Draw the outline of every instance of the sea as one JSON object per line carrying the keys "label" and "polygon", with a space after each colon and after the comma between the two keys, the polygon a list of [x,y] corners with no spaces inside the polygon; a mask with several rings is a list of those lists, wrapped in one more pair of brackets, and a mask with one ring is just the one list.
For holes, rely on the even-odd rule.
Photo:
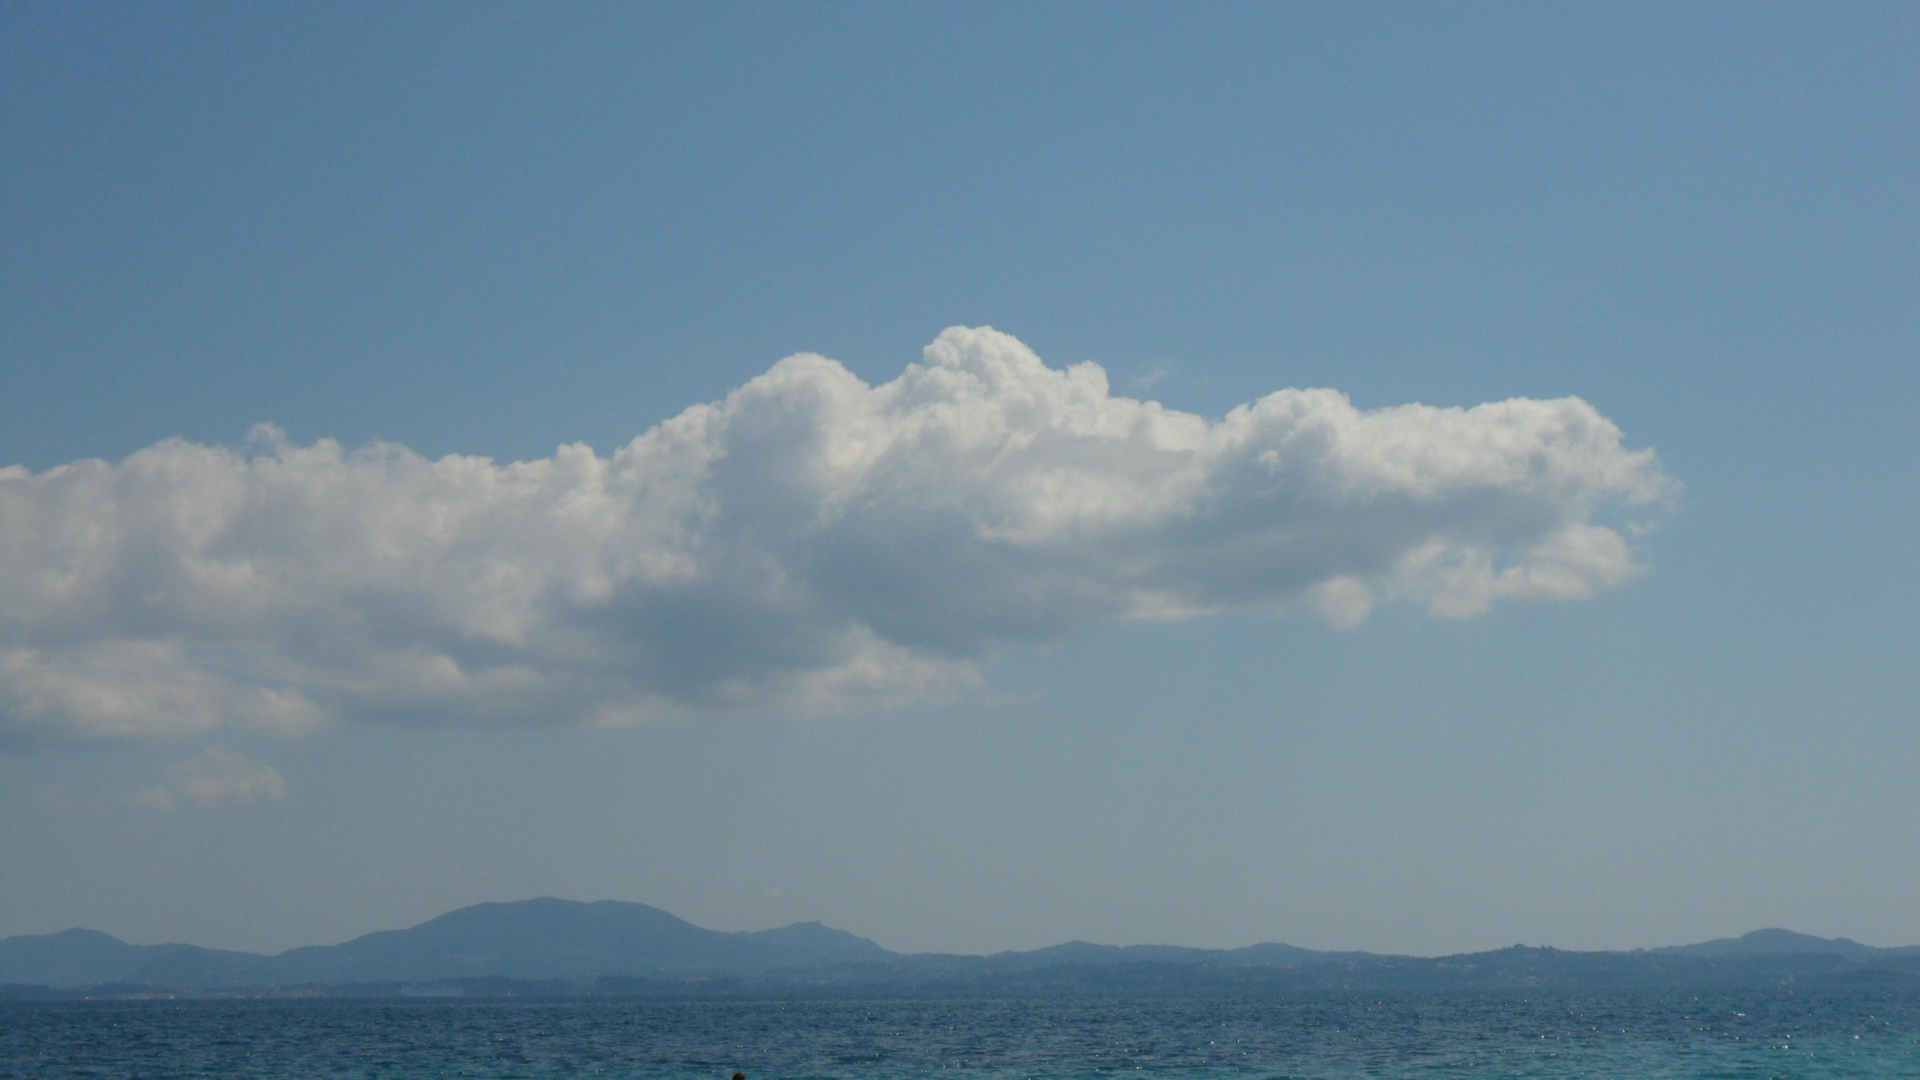
{"label": "sea", "polygon": [[21,1001],[0,1003],[0,1077],[13,1078],[505,1078],[614,1077],[725,1080],[740,1071],[752,1080],[1095,1077],[1377,1078],[1920,1078],[1920,988],[1719,990],[1275,992],[1250,997],[715,1001],[590,998]]}

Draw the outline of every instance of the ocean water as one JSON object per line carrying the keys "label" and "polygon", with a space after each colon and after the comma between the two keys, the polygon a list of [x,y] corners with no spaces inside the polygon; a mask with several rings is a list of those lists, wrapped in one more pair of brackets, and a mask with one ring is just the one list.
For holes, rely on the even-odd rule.
{"label": "ocean water", "polygon": [[164,1080],[179,1077],[390,1078],[725,1077],[742,1070],[753,1080],[780,1078],[1046,1077],[1471,1078],[1920,1078],[1920,990],[1719,991],[1292,993],[1243,998],[670,1002],[630,999],[529,999],[17,1002],[0,1004],[0,1077]]}

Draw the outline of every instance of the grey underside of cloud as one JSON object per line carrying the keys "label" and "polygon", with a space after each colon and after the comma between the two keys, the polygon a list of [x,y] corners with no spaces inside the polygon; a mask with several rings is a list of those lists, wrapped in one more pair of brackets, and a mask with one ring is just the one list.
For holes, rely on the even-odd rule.
{"label": "grey underside of cloud", "polygon": [[505,465],[458,455],[430,461],[399,446],[292,445],[264,427],[243,450],[165,441],[115,464],[88,460],[42,472],[0,469],[0,739],[10,743],[199,732],[229,725],[292,732],[338,719],[475,724],[616,722],[737,707],[815,710],[913,698],[967,684],[981,655],[997,643],[1044,641],[1113,621],[1191,617],[1234,607],[1313,610],[1337,627],[1355,626],[1378,601],[1410,600],[1441,616],[1470,616],[1501,600],[1585,597],[1628,580],[1641,568],[1620,529],[1655,514],[1675,490],[1651,451],[1623,449],[1619,429],[1579,398],[1360,411],[1335,390],[1281,390],[1213,421],[1112,394],[1097,364],[1051,369],[1016,339],[990,329],[953,328],[893,382],[871,387],[823,356],[794,355],[717,403],[693,407],[604,458],[580,444],[546,459]]}

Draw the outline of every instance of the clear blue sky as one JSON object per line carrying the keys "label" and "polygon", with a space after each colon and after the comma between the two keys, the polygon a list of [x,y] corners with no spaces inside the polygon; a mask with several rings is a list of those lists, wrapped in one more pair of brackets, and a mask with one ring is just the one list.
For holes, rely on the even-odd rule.
{"label": "clear blue sky", "polygon": [[[0,935],[88,925],[132,939],[276,950],[411,923],[465,903],[543,895],[641,900],[723,930],[819,919],[897,948],[984,951],[1084,940],[1230,946],[1259,941],[1432,953],[1514,944],[1635,948],[1781,926],[1886,945],[1920,943],[1920,59],[1920,8],[1886,5],[7,5],[0,13],[0,465],[18,490],[79,459],[121,462],[85,500],[1,503]],[[453,554],[380,578],[307,572],[428,535],[401,460],[355,497],[206,512],[223,482],[324,440],[536,463],[577,442],[604,458],[688,407],[722,400],[793,353],[823,353],[873,386],[895,380],[953,325],[1003,330],[1056,370],[1093,360],[1120,395],[1212,420],[1285,387],[1333,387],[1362,409],[1580,397],[1665,486],[1656,506],[1589,475],[1548,492],[1494,483],[1382,518],[1334,501],[1282,521],[1247,458],[1205,474],[1216,501],[1113,532],[1090,516],[1044,542],[941,531],[1033,494],[933,450],[902,461],[849,525],[792,548],[780,424],[835,381],[814,368],[732,409],[726,469],[685,489],[722,502],[700,591],[570,582],[511,601],[505,577],[458,578]],[[1471,614],[1404,567],[1417,524],[1524,548],[1567,523],[1613,530],[1640,572],[1592,570],[1568,600],[1549,582]],[[294,568],[273,589],[167,561],[161,537],[219,518],[226,548]],[[1021,512],[1146,497],[1160,466],[1045,454],[1051,418],[1021,470],[1073,461],[1114,486],[1066,485]],[[550,530],[504,509],[459,535],[516,573],[549,557]],[[104,508],[120,530],[98,603],[63,590]],[[874,661],[885,692],[843,700],[808,689]],[[444,656],[498,677],[457,698],[432,681]],[[811,606],[785,607],[754,567],[804,578]],[[1378,601],[1354,620],[1335,576]],[[1467,435],[1418,435],[1440,460]],[[306,463],[315,492],[348,466]]]}

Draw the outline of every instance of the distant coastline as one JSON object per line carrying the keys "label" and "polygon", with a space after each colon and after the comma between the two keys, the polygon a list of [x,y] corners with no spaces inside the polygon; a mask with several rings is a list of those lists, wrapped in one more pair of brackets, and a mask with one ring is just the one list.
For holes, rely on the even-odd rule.
{"label": "distant coastline", "polygon": [[536,996],[617,995],[677,998],[827,996],[1041,996],[1083,994],[1210,994],[1292,989],[1549,988],[1869,985],[1920,986],[1920,946],[1881,948],[1773,929],[1683,947],[1589,952],[1523,947],[1435,958],[1311,950],[1277,943],[1221,950],[1158,946],[1105,946],[1076,942],[1036,950],[983,956],[896,953],[848,932],[809,922],[760,932],[727,933],[705,929],[645,904],[606,901],[588,903],[546,898],[463,908],[408,929],[371,933],[338,945],[298,948],[272,956],[181,945],[136,946],[85,928],[0,939],[0,997],[15,999],[114,998],[161,996]]}

